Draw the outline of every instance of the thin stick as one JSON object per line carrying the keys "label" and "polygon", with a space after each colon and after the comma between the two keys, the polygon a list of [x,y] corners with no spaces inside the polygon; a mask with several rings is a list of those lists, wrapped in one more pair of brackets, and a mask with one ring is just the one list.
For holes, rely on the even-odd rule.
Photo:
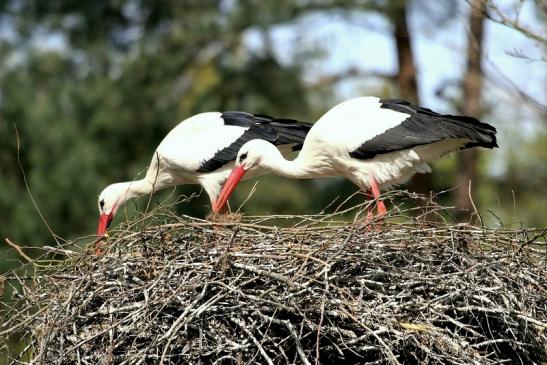
{"label": "thin stick", "polygon": [[16,250],[20,256],[24,258],[26,261],[35,266],[37,266],[37,265],[34,260],[24,253],[21,247],[13,242],[8,238],[5,238],[5,242],[10,246]]}
{"label": "thin stick", "polygon": [[17,154],[17,159],[18,163],[23,179],[27,192],[29,196],[34,207],[43,221],[51,235],[53,237],[57,244],[61,244],[58,239],[60,238],[51,228],[37,204],[32,194],[27,180],[26,175],[20,156],[20,140],[17,127],[14,122],[14,129],[16,134]]}

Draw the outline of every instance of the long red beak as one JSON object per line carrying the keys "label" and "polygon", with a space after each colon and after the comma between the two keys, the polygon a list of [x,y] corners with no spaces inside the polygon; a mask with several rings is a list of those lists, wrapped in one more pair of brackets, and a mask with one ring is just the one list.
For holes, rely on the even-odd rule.
{"label": "long red beak", "polygon": [[225,205],[238,184],[245,174],[246,172],[243,166],[236,166],[232,171],[230,175],[225,183],[221,192],[217,199],[214,203],[212,208],[214,213],[218,213]]}
{"label": "long red beak", "polygon": [[111,223],[113,218],[113,214],[101,214],[99,218],[97,234],[98,235],[103,237],[107,229]]}

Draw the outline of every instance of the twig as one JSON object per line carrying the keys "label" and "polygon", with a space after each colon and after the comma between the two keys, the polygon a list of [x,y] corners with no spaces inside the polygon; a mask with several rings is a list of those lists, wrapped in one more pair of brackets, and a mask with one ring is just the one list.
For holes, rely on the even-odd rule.
{"label": "twig", "polygon": [[30,187],[27,180],[26,175],[20,156],[20,140],[17,127],[14,122],[14,128],[16,136],[16,143],[17,159],[18,163],[23,179],[25,187],[33,205],[43,222],[46,226],[52,237],[53,237],[57,244],[60,244],[58,235],[54,233],[37,204],[31,192]]}
{"label": "twig", "polygon": [[24,253],[24,252],[21,247],[10,240],[9,238],[5,238],[5,242],[10,246],[16,250],[20,256],[24,258],[27,262],[35,266],[37,266],[37,265],[34,260]]}

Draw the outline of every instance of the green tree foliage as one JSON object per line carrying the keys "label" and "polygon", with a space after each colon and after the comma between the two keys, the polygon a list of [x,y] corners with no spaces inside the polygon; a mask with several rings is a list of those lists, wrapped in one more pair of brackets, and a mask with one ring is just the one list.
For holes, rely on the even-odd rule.
{"label": "green tree foliage", "polygon": [[[145,2],[128,0],[111,2],[41,1],[9,1],[0,3],[1,18],[10,24],[10,34],[2,39],[0,119],[0,180],[3,186],[0,192],[1,237],[9,236],[20,242],[45,242],[51,239],[26,193],[20,169],[17,163],[15,125],[19,133],[21,161],[32,193],[54,231],[64,238],[94,232],[96,221],[96,195],[109,182],[133,178],[147,166],[155,146],[178,121],[198,112],[214,110],[244,110],[302,118],[309,113],[299,65],[281,64],[271,52],[250,51],[242,41],[246,30],[284,20],[285,16],[260,16],[269,13],[269,5],[243,2],[230,4],[218,1],[190,1],[176,5],[169,2]],[[187,209],[186,214],[205,214],[206,199],[200,199]],[[197,188],[182,188],[181,192],[193,192]]]}

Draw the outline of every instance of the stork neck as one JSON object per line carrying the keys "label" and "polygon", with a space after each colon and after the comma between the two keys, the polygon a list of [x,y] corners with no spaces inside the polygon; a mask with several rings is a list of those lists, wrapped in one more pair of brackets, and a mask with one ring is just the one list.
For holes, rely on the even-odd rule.
{"label": "stork neck", "polygon": [[122,184],[126,184],[126,193],[125,199],[126,201],[132,198],[136,198],[145,195],[149,194],[161,188],[156,185],[156,186],[147,179],[145,177],[144,179],[126,182]]}
{"label": "stork neck", "polygon": [[267,169],[271,170],[273,173],[290,178],[299,179],[306,179],[316,177],[317,173],[312,165],[301,154],[293,160],[286,160],[277,148],[273,148],[270,154],[262,160],[262,166]]}

